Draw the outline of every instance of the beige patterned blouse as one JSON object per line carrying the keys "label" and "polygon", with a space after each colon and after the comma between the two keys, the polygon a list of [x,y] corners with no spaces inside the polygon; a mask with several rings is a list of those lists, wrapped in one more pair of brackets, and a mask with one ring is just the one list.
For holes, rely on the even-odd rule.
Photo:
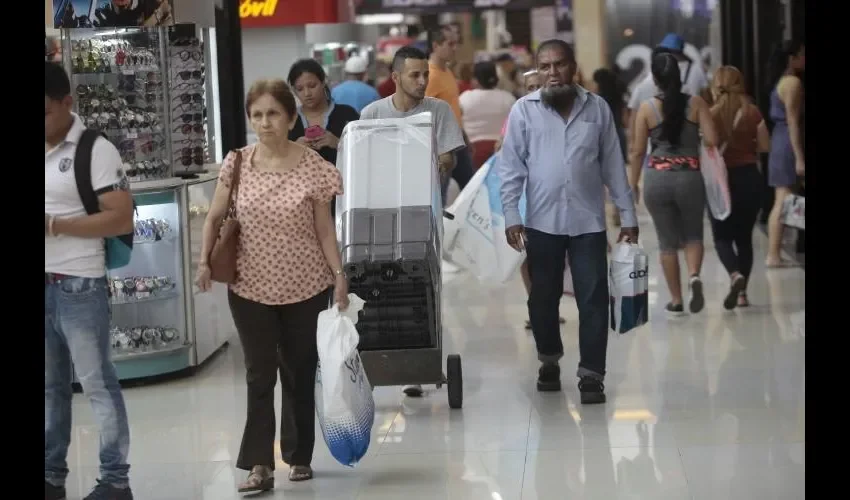
{"label": "beige patterned blouse", "polygon": [[[314,226],[313,202],[329,203],[342,192],[342,178],[335,166],[323,160],[317,152],[307,149],[294,169],[284,172],[258,171],[253,163],[255,144],[242,148],[242,164],[236,206],[240,229],[237,254],[237,280],[230,287],[231,291],[243,298],[268,305],[277,305],[297,303],[315,296],[334,284],[334,275],[325,258]],[[231,152],[224,160],[219,179],[226,187],[231,185],[235,156]]]}

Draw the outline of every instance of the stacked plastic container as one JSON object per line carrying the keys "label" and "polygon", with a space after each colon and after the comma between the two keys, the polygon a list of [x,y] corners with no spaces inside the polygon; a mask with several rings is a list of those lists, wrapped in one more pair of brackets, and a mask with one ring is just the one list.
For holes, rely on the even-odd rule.
{"label": "stacked plastic container", "polygon": [[402,119],[361,120],[349,123],[341,136],[337,165],[343,177],[345,192],[336,202],[337,234],[342,251],[343,266],[349,278],[349,290],[367,301],[357,324],[361,351],[430,348],[439,347],[440,323],[442,211],[435,140],[429,112]]}

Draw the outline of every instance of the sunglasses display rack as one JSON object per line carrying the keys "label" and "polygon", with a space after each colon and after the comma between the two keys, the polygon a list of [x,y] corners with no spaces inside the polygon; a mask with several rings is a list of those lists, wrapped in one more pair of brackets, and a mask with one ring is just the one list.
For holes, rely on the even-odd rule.
{"label": "sunglasses display rack", "polygon": [[171,140],[172,162],[176,173],[193,173],[202,171],[208,159],[206,116],[204,61],[203,45],[197,37],[184,34],[180,35],[175,34],[170,37],[168,48],[169,58],[171,109]]}
{"label": "sunglasses display rack", "polygon": [[102,31],[78,29],[70,31],[70,70],[77,111],[87,127],[99,130],[118,148],[124,163],[124,169],[131,182],[161,179],[172,176],[170,144],[167,140],[168,96],[163,81],[163,38],[159,29],[133,29]]}

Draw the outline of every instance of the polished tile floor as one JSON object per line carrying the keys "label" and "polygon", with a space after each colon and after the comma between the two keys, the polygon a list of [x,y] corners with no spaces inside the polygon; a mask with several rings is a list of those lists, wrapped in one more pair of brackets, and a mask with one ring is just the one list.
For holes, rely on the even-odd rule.
{"label": "polished tile floor", "polygon": [[[432,388],[423,400],[404,399],[398,388],[377,388],[373,443],[366,458],[354,470],[335,464],[319,436],[315,457],[316,480],[297,484],[286,481],[286,466],[278,462],[278,490],[255,498],[399,500],[530,500],[541,499],[797,500],[805,498],[805,316],[804,273],[800,268],[766,272],[758,257],[750,292],[753,308],[726,313],[719,304],[728,284],[709,237],[703,275],[709,302],[703,314],[670,320],[662,312],[668,294],[657,271],[650,280],[651,324],[609,342],[606,406],[581,407],[572,375],[577,361],[577,311],[571,299],[563,300],[565,355],[563,394],[537,394],[534,383],[537,366],[531,335],[522,327],[526,318],[525,295],[518,280],[502,288],[484,289],[463,273],[447,279],[444,294],[447,351],[463,354],[466,403],[462,411],[449,411],[445,391]],[[239,499],[234,487],[245,474],[234,469],[246,407],[243,363],[237,341],[191,378],[125,390],[132,428],[131,477],[137,500]],[[70,451],[69,499],[81,498],[97,476],[97,431],[86,399],[77,394],[75,402],[74,442]],[[657,247],[649,219],[642,216],[643,242],[651,253]],[[765,236],[758,230],[754,235],[759,255],[764,255]]]}

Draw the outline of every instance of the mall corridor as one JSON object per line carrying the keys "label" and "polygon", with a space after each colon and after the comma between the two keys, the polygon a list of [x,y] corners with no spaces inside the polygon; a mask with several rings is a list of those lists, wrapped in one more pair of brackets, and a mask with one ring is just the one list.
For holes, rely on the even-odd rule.
{"label": "mall corridor", "polygon": [[[286,466],[278,459],[276,492],[247,498],[401,500],[603,500],[626,499],[669,500],[798,500],[805,497],[805,329],[804,271],[796,268],[766,272],[758,257],[750,291],[751,308],[726,313],[720,304],[728,283],[708,237],[703,277],[709,302],[702,314],[669,320],[662,311],[668,295],[657,269],[655,236],[648,215],[640,219],[643,243],[652,256],[650,289],[651,325],[609,342],[606,406],[581,407],[573,375],[577,359],[577,311],[571,298],[563,300],[562,315],[568,320],[562,330],[568,352],[562,363],[564,393],[540,394],[534,389],[537,366],[531,334],[524,329],[527,313],[520,279],[500,289],[484,289],[463,273],[446,282],[444,293],[446,350],[463,354],[466,402],[462,411],[449,411],[444,387],[420,400],[404,399],[399,388],[376,389],[377,411],[371,450],[356,469],[347,469],[334,462],[320,436],[316,445],[315,480],[298,484],[286,481]],[[245,478],[234,466],[245,416],[246,392],[240,346],[235,342],[193,377],[125,390],[132,432],[130,476],[136,500],[229,500],[239,498],[235,485]],[[87,400],[75,396],[73,443],[69,455],[68,498],[81,499],[97,478],[97,431]],[[764,255],[765,235],[755,231],[757,255]]]}

